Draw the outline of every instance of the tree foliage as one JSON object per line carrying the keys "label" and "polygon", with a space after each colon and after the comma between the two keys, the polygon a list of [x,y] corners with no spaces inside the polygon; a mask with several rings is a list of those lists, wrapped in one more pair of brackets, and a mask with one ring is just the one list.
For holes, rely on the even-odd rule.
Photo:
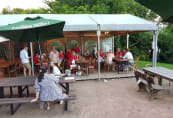
{"label": "tree foliage", "polygon": [[159,61],[161,61],[167,63],[173,63],[173,47],[172,49],[173,43],[173,25],[169,25],[167,28],[160,32],[158,46],[159,44],[160,52],[159,57]]}

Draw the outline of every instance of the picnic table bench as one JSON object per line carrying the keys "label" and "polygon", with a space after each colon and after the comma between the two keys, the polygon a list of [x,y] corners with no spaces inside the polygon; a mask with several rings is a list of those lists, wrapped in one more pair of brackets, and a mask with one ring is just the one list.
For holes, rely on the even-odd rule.
{"label": "picnic table bench", "polygon": [[[35,81],[35,78],[37,77],[26,77],[28,78],[22,77],[18,77],[16,78],[5,78],[0,80],[0,91],[1,95],[0,98],[0,105],[10,104],[10,111],[12,115],[15,113],[22,103],[30,103],[31,99],[33,99],[33,97],[29,97],[29,86],[33,86]],[[67,111],[68,109],[68,102],[69,100],[73,100],[77,97],[74,95],[69,95],[69,83],[75,82],[75,78],[71,79],[72,78],[68,79],[68,77],[62,77],[64,78],[60,79],[59,83],[65,90],[66,94],[68,94],[68,98],[63,100],[65,101],[64,107],[64,110]],[[6,98],[4,95],[4,87],[9,87],[10,89],[10,98]],[[13,87],[18,87],[18,96],[20,97],[14,98],[13,95],[13,90],[12,92]],[[26,88],[27,92],[26,96],[23,95],[23,93]],[[14,109],[14,104],[18,104],[17,105]],[[56,101],[60,101],[62,100],[58,100]]]}
{"label": "picnic table bench", "polygon": [[135,75],[137,84],[139,88],[139,91],[144,90],[148,92],[150,94],[150,98],[154,98],[155,99],[158,92],[164,89],[161,85],[157,84],[154,82],[154,78],[150,76],[147,75],[147,73],[146,75],[144,71],[140,70],[135,70]]}
{"label": "picnic table bench", "polygon": [[149,68],[144,68],[143,70],[147,75],[151,75],[157,77],[158,79],[159,86],[160,85],[162,85],[162,79],[165,79],[169,81],[173,81],[173,70],[168,69],[163,67],[147,67]]}

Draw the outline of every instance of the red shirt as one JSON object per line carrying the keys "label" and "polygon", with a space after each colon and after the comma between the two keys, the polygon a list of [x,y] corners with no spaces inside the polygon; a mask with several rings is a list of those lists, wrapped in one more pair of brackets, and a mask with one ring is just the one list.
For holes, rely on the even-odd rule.
{"label": "red shirt", "polygon": [[[104,52],[102,52],[101,51],[100,56],[104,58]],[[98,53],[95,54],[98,55]]]}
{"label": "red shirt", "polygon": [[71,58],[69,60],[70,65],[72,65],[72,61],[75,60],[76,61],[77,60],[76,56],[71,56]]}
{"label": "red shirt", "polygon": [[80,51],[80,49],[76,46],[74,46],[72,50],[73,51],[76,53],[79,53]]}
{"label": "red shirt", "polygon": [[70,59],[72,55],[71,51],[67,51],[66,54],[67,59]]}
{"label": "red shirt", "polygon": [[116,51],[115,56],[121,57],[119,56],[122,56],[122,53],[120,52],[117,53]]}
{"label": "red shirt", "polygon": [[122,53],[122,57],[123,56],[127,53]]}
{"label": "red shirt", "polygon": [[104,58],[104,52],[102,52],[101,51],[100,56]]}
{"label": "red shirt", "polygon": [[36,56],[34,56],[33,59],[33,63],[36,64],[40,61],[40,58]]}
{"label": "red shirt", "polygon": [[62,54],[60,54],[59,58],[64,59],[64,55]]}

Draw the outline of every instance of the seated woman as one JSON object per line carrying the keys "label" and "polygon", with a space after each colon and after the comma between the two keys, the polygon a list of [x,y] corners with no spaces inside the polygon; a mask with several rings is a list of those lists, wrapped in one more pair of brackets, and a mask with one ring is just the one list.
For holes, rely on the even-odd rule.
{"label": "seated woman", "polygon": [[40,62],[40,57],[38,53],[36,53],[34,57],[33,55],[33,61],[34,65],[35,65]]}
{"label": "seated woman", "polygon": [[120,48],[117,48],[116,52],[115,53],[116,58],[117,57],[121,57],[122,55],[121,50],[120,52]]}
{"label": "seated woman", "polygon": [[[102,48],[101,47],[100,53],[100,57],[99,55],[100,59],[99,61],[102,62],[104,62],[104,52]],[[97,54],[98,56],[98,53]]]}
{"label": "seated woman", "polygon": [[122,55],[123,57],[126,53],[126,49],[124,48],[122,52],[123,52]]}
{"label": "seated woman", "polygon": [[108,52],[105,60],[107,66],[108,64],[108,73],[109,71],[109,66],[112,66],[112,71],[114,69],[114,65],[115,65],[113,62],[113,58],[115,57],[114,52],[113,54],[112,49],[110,49],[109,54]]}
{"label": "seated woman", "polygon": [[113,61],[114,56],[115,58],[113,51],[112,53],[112,49],[111,48],[108,54],[107,52],[106,60],[107,61],[105,61],[107,65],[112,65]]}
{"label": "seated woman", "polygon": [[45,67],[41,69],[37,79],[35,81],[35,86],[36,96],[35,98],[31,100],[31,103],[35,102],[39,100],[41,101],[40,106],[41,109],[43,109],[45,104],[43,103],[46,102],[47,102],[47,106],[46,109],[48,110],[50,109],[50,105],[49,102],[51,101],[55,101],[60,99],[64,99],[68,97],[67,95],[63,93],[61,87],[59,87],[59,79],[52,74],[49,74],[48,69],[49,68]]}

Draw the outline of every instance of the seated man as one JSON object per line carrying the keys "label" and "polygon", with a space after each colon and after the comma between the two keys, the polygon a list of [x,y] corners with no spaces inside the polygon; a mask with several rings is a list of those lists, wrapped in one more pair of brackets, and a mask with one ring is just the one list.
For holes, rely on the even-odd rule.
{"label": "seated man", "polygon": [[85,47],[84,49],[83,56],[86,57],[90,56],[89,55],[89,53],[87,49]]}
{"label": "seated man", "polygon": [[132,53],[127,49],[126,48],[126,52],[124,56],[123,57],[124,59],[128,59],[129,60],[129,64],[134,64],[134,61]]}
{"label": "seated man", "polygon": [[127,49],[125,49],[125,56],[124,54],[123,59],[128,59],[128,62],[121,62],[121,70],[125,69],[124,68],[124,65],[133,64],[134,64],[133,56],[131,52]]}

